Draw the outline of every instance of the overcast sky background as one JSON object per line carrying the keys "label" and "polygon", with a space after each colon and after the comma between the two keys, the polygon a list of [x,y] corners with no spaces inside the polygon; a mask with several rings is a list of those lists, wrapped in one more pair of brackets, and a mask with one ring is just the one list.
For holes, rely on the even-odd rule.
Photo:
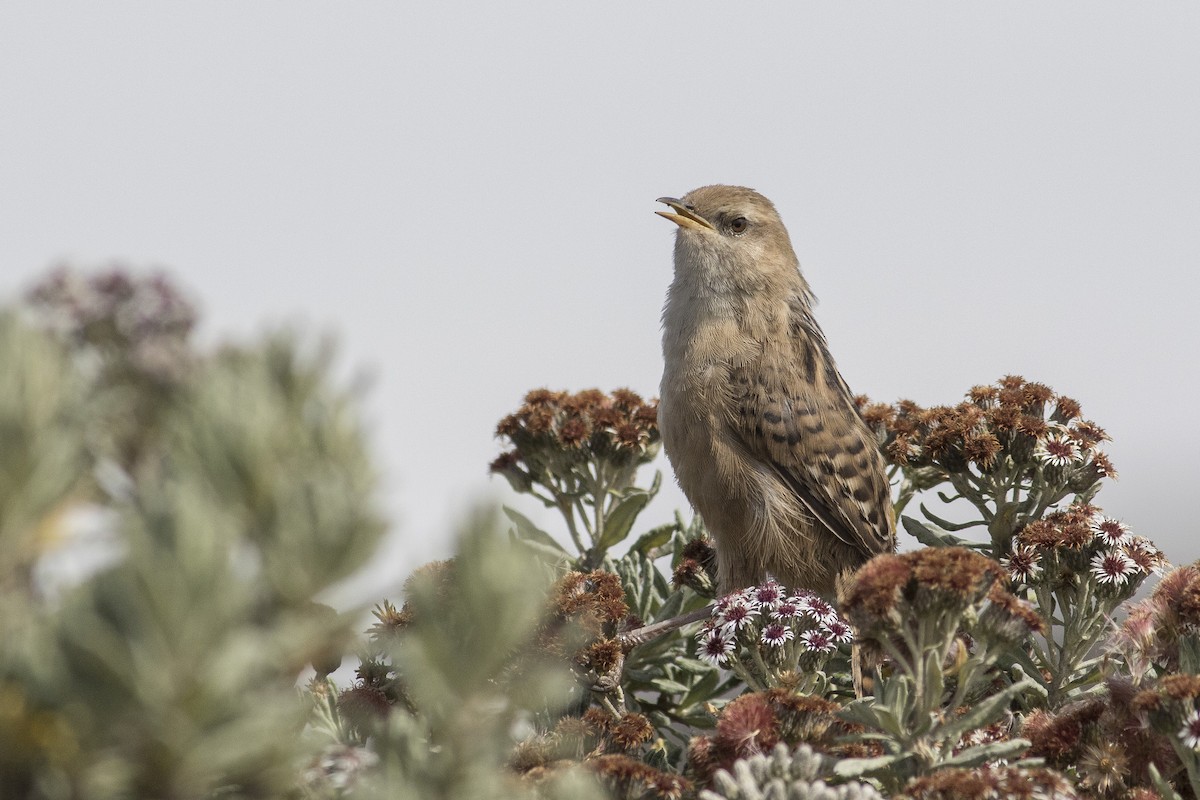
{"label": "overcast sky background", "polygon": [[[819,302],[817,314],[850,387],[877,399],[956,403],[970,386],[1016,372],[1072,395],[1116,438],[1109,451],[1122,476],[1097,499],[1181,563],[1200,557],[1195,509],[1200,330],[1200,4],[1192,3],[577,3],[156,3],[0,3],[0,297],[13,298],[54,264],[168,269],[202,306],[204,340],[254,334],[273,322],[299,321],[339,334],[345,364],[376,376],[365,405],[396,532],[372,569],[377,584],[398,583],[417,563],[449,553],[449,530],[474,498],[507,496],[485,469],[498,450],[493,425],[531,388],[628,387],[655,396],[661,371],[659,313],[671,272],[673,225],[653,215],[655,198],[718,182],[750,185],[776,201]],[[642,517],[647,524],[668,519],[683,497],[670,485]]]}

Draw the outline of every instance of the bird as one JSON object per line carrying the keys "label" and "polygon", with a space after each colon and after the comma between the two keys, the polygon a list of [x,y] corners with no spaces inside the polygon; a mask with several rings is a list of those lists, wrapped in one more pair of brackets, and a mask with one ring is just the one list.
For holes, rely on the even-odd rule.
{"label": "bird", "polygon": [[829,352],[824,334],[813,315],[814,300],[781,217],[772,202],[751,188],[711,184],[679,197],[659,197],[671,210],[655,212],[677,224],[673,275],[662,314],[664,363],[658,421],[663,445],[680,487],[713,536],[720,592],[729,593],[771,577],[789,588],[805,588],[836,600],[855,570],[876,554],[895,551],[895,521],[886,469],[876,436],[861,418],[852,395]]}

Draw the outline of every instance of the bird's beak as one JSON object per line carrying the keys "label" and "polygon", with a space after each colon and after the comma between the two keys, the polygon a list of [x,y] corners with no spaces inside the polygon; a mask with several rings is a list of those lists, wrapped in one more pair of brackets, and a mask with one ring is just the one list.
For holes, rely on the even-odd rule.
{"label": "bird's beak", "polygon": [[706,229],[715,231],[715,227],[708,221],[685,206],[680,199],[668,197],[657,198],[657,202],[663,203],[671,207],[676,213],[656,210],[656,214],[674,222],[682,228]]}

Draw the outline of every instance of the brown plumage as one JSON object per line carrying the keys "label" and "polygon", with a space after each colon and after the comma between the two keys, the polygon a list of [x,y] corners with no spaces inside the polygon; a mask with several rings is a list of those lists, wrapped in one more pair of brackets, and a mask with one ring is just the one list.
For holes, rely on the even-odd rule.
{"label": "brown plumage", "polygon": [[681,199],[661,198],[673,211],[657,213],[679,224],[674,252],[675,272],[663,313],[665,370],[662,381],[659,420],[663,443],[680,485],[715,539],[721,589],[728,592],[759,581],[769,574],[790,587],[805,587],[832,597],[842,579],[874,555],[895,549],[895,528],[888,482],[876,439],[859,416],[851,394],[827,350],[825,338],[812,313],[813,300],[785,228],[772,203],[754,190],[729,185],[698,188]]}

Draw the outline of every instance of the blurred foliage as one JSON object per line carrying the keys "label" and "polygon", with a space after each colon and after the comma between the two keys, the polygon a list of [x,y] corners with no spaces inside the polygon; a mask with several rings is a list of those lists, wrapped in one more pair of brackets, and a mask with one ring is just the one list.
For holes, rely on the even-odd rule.
{"label": "blurred foliage", "polygon": [[[496,430],[505,448],[490,469],[562,520],[547,531],[519,508],[466,513],[451,559],[418,568],[399,597],[380,601],[364,638],[354,635],[365,609],[332,610],[318,600],[369,560],[385,528],[376,508],[374,472],[353,394],[332,380],[330,345],[286,331],[204,351],[193,344],[193,306],[166,278],[62,271],[0,315],[0,736],[0,797],[39,798],[705,798],[1195,798],[1200,777],[1200,564],[1171,569],[1163,554],[1095,504],[1115,470],[1100,447],[1108,435],[1071,399],[1016,376],[972,389],[958,406],[859,403],[889,462],[899,509],[918,508],[902,525],[923,547],[869,561],[848,585],[839,610],[830,599],[768,580],[717,599],[714,551],[697,517],[646,529],[638,521],[662,480],[640,475],[659,451],[655,404],[628,390],[534,391]],[[954,523],[929,510],[934,497],[968,510]],[[855,666],[864,667],[870,692],[856,697]],[[1132,602],[1144,580],[1162,575],[1150,596]]]}
{"label": "blurred foliage", "polygon": [[823,781],[833,775],[831,759],[822,756],[803,744],[793,750],[781,742],[770,752],[747,757],[736,761],[732,774],[723,769],[714,774],[713,788],[700,791],[700,800],[767,800],[772,797],[790,800],[881,800],[881,795],[870,785],[854,782],[831,787]]}
{"label": "blurred foliage", "polygon": [[[0,355],[6,380],[0,383],[0,477],[0,623],[4,644],[0,657],[0,781],[5,797],[274,797],[291,790],[304,749],[296,734],[307,716],[294,684],[306,664],[346,638],[352,619],[314,611],[314,597],[364,564],[384,530],[372,497],[375,479],[349,394],[329,386],[329,350],[285,333],[203,357],[187,349],[187,326],[156,325],[156,314],[176,315],[185,301],[160,279],[149,279],[155,290],[117,273],[92,277],[56,275],[51,284],[79,288],[53,295],[40,286],[33,307],[4,313],[0,326]],[[86,577],[59,586],[38,578],[44,562],[74,547],[90,571]],[[106,327],[124,332],[100,342],[91,334]],[[82,545],[104,542],[103,557]]]}

